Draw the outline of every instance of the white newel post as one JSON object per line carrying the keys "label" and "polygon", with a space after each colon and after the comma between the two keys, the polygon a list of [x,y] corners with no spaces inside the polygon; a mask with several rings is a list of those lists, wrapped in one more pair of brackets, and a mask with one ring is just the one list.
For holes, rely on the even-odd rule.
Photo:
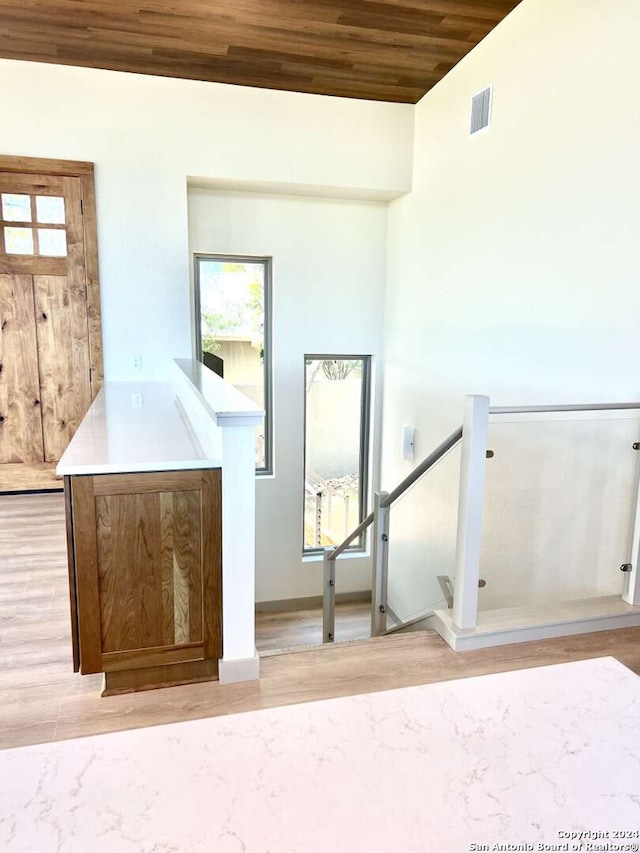
{"label": "white newel post", "polygon": [[222,552],[223,656],[219,662],[219,677],[222,684],[259,678],[259,660],[255,646],[255,426],[223,426],[222,508]]}
{"label": "white newel post", "polygon": [[466,397],[463,428],[460,482],[453,612],[453,621],[457,628],[471,628],[477,625],[478,595],[478,585],[480,574],[480,554],[482,538],[484,491],[489,413],[489,397],[474,395]]}

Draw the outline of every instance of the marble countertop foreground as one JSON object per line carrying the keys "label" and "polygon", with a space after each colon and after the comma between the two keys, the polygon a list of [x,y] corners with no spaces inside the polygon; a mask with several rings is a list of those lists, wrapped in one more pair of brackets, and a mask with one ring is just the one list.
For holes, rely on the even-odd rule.
{"label": "marble countertop foreground", "polygon": [[330,853],[369,852],[461,853],[482,850],[579,850],[640,850],[640,679],[611,657],[106,735],[0,752],[0,850],[83,853]]}

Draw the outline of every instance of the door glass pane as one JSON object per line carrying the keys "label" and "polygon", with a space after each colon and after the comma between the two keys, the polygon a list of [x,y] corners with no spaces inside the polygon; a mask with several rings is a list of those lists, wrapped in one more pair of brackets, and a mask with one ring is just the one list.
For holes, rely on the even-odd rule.
{"label": "door glass pane", "polygon": [[36,196],[36,202],[37,222],[45,224],[65,224],[65,209],[63,197],[47,196]]}
{"label": "door glass pane", "polygon": [[32,218],[31,215],[31,209],[30,196],[22,194],[6,194],[2,193],[2,218],[6,221],[11,221],[30,222]]}
{"label": "door glass pane", "polygon": [[[331,358],[306,356],[305,441],[304,550],[313,550],[329,545],[338,545],[356,528],[364,516],[365,504],[367,447],[366,405],[368,370],[368,358]],[[361,547],[362,541],[355,540],[353,547]]]}
{"label": "door glass pane", "polygon": [[[196,272],[200,303],[201,360],[212,369],[261,407],[266,409],[266,392],[268,357],[266,350],[265,325],[266,319],[265,290],[268,277],[267,262],[247,259],[196,256]],[[266,436],[264,420],[256,429],[256,469],[267,469]]]}
{"label": "door glass pane", "polygon": [[7,254],[14,254],[33,255],[34,249],[33,232],[31,228],[9,227],[4,227],[5,250]]}
{"label": "door glass pane", "polygon": [[63,257],[67,255],[66,231],[62,229],[42,229],[38,228],[39,251],[40,255],[52,257]]}

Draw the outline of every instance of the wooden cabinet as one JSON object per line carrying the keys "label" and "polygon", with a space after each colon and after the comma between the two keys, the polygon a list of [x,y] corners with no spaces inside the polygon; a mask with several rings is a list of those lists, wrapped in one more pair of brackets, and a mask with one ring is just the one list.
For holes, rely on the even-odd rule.
{"label": "wooden cabinet", "polygon": [[221,605],[221,469],[197,470],[65,477],[70,568],[70,585],[75,668],[83,674],[105,672],[105,694],[216,678],[218,659],[222,654]]}

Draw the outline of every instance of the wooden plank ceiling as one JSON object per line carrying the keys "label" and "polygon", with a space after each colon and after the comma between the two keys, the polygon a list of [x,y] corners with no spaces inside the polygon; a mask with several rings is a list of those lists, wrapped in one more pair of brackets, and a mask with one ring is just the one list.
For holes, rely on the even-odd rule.
{"label": "wooden plank ceiling", "polygon": [[44,0],[0,0],[0,57],[109,69],[292,91],[400,102],[415,103],[516,6],[520,0]]}

